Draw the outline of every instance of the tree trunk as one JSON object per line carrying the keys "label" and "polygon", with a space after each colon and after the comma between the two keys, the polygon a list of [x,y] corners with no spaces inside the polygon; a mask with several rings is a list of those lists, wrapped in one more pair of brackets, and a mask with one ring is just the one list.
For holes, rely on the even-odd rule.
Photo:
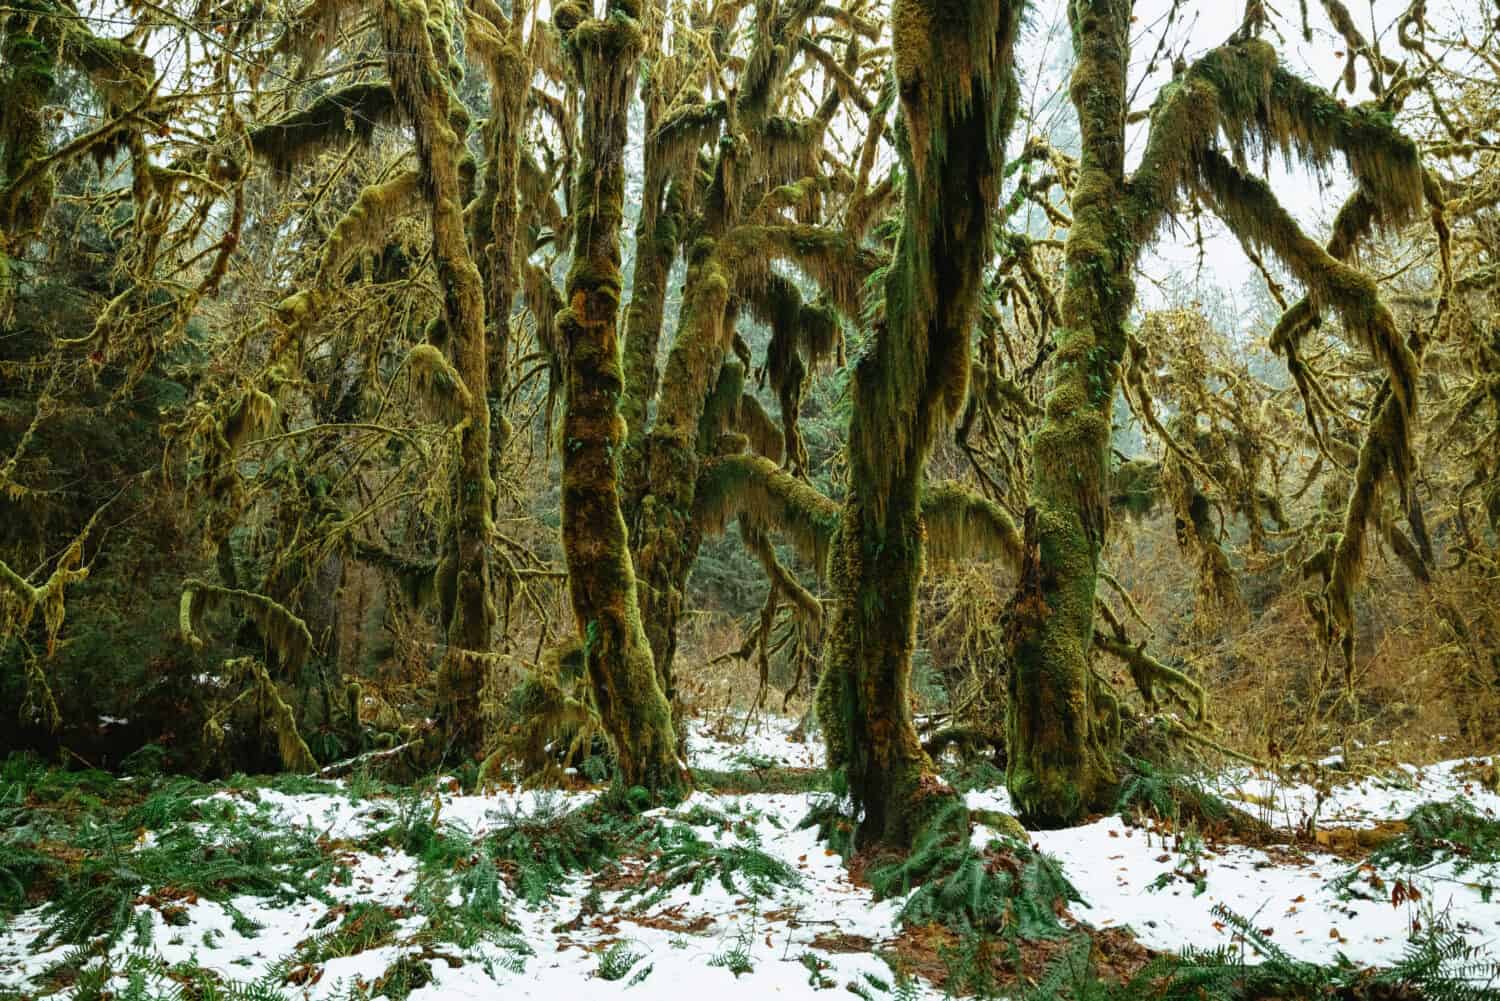
{"label": "tree trunk", "polygon": [[962,17],[924,0],[897,0],[891,13],[903,127],[898,134],[906,184],[901,233],[884,285],[884,319],[874,327],[870,346],[855,367],[849,444],[850,485],[832,560],[833,611],[827,661],[817,698],[831,769],[843,769],[861,821],[861,837],[905,848],[936,809],[957,796],[936,775],[911,722],[909,684],[925,529],[920,514],[925,464],[937,434],[963,407],[969,372],[969,339],[985,263],[990,254],[1006,138],[1016,114],[1016,87],[1011,60],[1021,5],[989,0],[964,9]]}
{"label": "tree trunk", "polygon": [[683,309],[674,347],[668,359],[658,410],[646,447],[648,493],[640,505],[638,557],[643,585],[642,604],[658,676],[667,692],[674,689],[672,674],[677,629],[687,577],[697,550],[693,511],[695,489],[702,458],[697,452],[699,424],[728,346],[726,313],[729,283],[717,255],[711,249],[689,264]]}
{"label": "tree trunk", "polygon": [[566,397],[563,427],[562,530],[571,597],[596,707],[613,745],[622,784],[647,789],[654,798],[679,796],[689,781],[677,757],[670,705],[659,686],[638,603],[635,574],[622,512],[617,463],[626,431],[618,409],[623,383],[617,323],[621,283],[619,238],[624,190],[624,151],[628,111],[641,43],[632,5],[613,0],[605,20],[586,20],[584,8],[570,2],[553,13],[585,93],[579,164],[573,190],[575,244],[567,285],[567,306],[556,319],[565,365]]}
{"label": "tree trunk", "polygon": [[453,611],[447,626],[447,647],[437,680],[439,729],[459,753],[470,757],[482,751],[483,733],[480,698],[496,615],[490,596],[491,569],[488,551],[493,490],[489,467],[490,417],[487,397],[488,365],[484,319],[484,292],[480,275],[469,250],[463,212],[465,198],[459,170],[468,126],[467,113],[446,82],[458,74],[445,31],[435,40],[427,25],[432,14],[423,0],[386,0],[381,24],[392,87],[415,132],[422,188],[431,209],[434,261],[443,298],[443,316],[454,366],[467,389],[467,411],[461,426],[451,529],[455,573]]}
{"label": "tree trunk", "polygon": [[1069,93],[1079,114],[1082,142],[1079,176],[1072,196],[1073,222],[1066,244],[1067,269],[1052,381],[1034,446],[1026,563],[1021,586],[1010,608],[1011,663],[1007,783],[1020,814],[1035,823],[1066,824],[1108,804],[1116,782],[1113,760],[1114,737],[1089,665],[1099,556],[1106,528],[1112,409],[1118,370],[1126,345],[1124,323],[1134,296],[1133,269],[1139,251],[1129,220],[1124,218],[1124,103],[1131,5],[1129,0],[1085,0],[1068,8],[1078,55]]}
{"label": "tree trunk", "polygon": [[923,750],[912,719],[910,700],[911,657],[915,645],[916,597],[922,569],[922,530],[915,503],[919,477],[911,476],[887,498],[883,534],[875,546],[864,528],[871,512],[854,491],[847,498],[831,558],[830,576],[833,604],[825,666],[817,694],[817,709],[831,765],[844,768],[851,796],[862,812],[858,840],[898,846],[909,846],[934,807],[952,793],[936,778],[931,760]]}

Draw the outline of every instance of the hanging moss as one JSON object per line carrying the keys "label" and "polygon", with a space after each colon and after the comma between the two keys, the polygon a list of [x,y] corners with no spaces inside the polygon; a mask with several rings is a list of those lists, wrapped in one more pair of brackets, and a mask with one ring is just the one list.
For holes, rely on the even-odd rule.
{"label": "hanging moss", "polygon": [[924,489],[921,508],[926,545],[930,556],[933,560],[949,562],[965,559],[1000,558],[1014,568],[1019,568],[1023,553],[1022,539],[1012,519],[999,505],[970,491],[956,483],[928,484]]}
{"label": "hanging moss", "polygon": [[[102,164],[132,142],[139,148],[141,122],[150,116],[155,72],[153,60],[126,42],[94,35],[83,18],[52,0],[21,0],[4,15],[5,43],[0,55],[6,99],[0,113],[0,256],[9,240],[33,232],[50,208],[54,192],[53,169],[62,155],[75,160],[89,154]],[[50,147],[50,131],[42,111],[64,66],[81,71],[104,106],[105,123],[54,151]],[[146,171],[136,170],[137,189],[147,182]],[[0,284],[0,305],[4,304],[4,290]],[[127,111],[139,117],[124,121]]]}
{"label": "hanging moss", "polygon": [[470,418],[473,408],[473,397],[457,370],[440,349],[432,344],[418,344],[410,350],[406,360],[414,386],[432,411],[451,425],[456,425]]}
{"label": "hanging moss", "polygon": [[743,517],[760,530],[773,530],[784,534],[806,560],[824,574],[831,540],[839,515],[838,505],[805,482],[781,469],[775,462],[762,456],[741,454],[722,456],[704,464],[695,494],[694,518],[700,530],[713,534],[721,533],[731,521]]}
{"label": "hanging moss", "polygon": [[289,704],[285,701],[263,665],[259,661],[249,658],[249,667],[259,688],[260,696],[267,707],[271,725],[276,735],[278,750],[282,766],[287,772],[307,774],[316,770],[317,763],[296,725],[295,715]]}
{"label": "hanging moss", "polygon": [[339,281],[350,257],[384,248],[396,221],[422,204],[418,172],[414,170],[399,171],[386,181],[368,185],[361,192],[328,236],[320,252],[316,282],[319,287],[331,287]]}
{"label": "hanging moss", "polygon": [[241,609],[256,625],[259,635],[276,658],[280,671],[293,678],[300,673],[313,649],[313,640],[305,621],[282,604],[267,596],[247,590],[216,585],[197,579],[188,579],[184,584],[179,613],[179,630],[183,640],[195,648],[202,648],[203,642],[200,636],[205,615],[224,602],[231,602]]}
{"label": "hanging moss", "polygon": [[[20,636],[29,626],[39,608],[42,613],[46,636],[46,655],[50,658],[55,651],[66,615],[65,593],[68,586],[87,579],[90,569],[83,561],[83,548],[103,509],[99,508],[57,559],[50,574],[41,585],[33,585],[0,559],[0,637]],[[49,729],[56,729],[61,722],[60,713],[39,658],[32,657],[27,669],[25,698],[20,706],[18,718],[24,723],[41,722]]]}
{"label": "hanging moss", "polygon": [[[793,472],[806,471],[808,461],[798,422],[802,395],[808,374],[830,360],[842,347],[842,329],[837,313],[825,302],[806,303],[796,285],[783,275],[772,273],[765,280],[747,288],[746,302],[753,316],[771,328],[771,338],[766,350],[766,362],[760,373],[762,383],[768,380],[780,403],[783,441],[781,451]],[[765,449],[757,448],[763,454],[770,455]]]}
{"label": "hanging moss", "polygon": [[399,121],[400,110],[390,84],[380,81],[354,83],[321,96],[309,106],[277,120],[251,129],[249,135],[252,149],[280,174],[287,175],[298,165],[341,141],[352,138],[359,142],[368,142],[377,126]]}
{"label": "hanging moss", "polygon": [[271,427],[276,409],[275,401],[271,396],[253,385],[247,388],[242,395],[239,403],[224,419],[222,433],[228,450],[232,453],[246,442],[263,433]]}
{"label": "hanging moss", "polygon": [[1160,463],[1137,459],[1123,462],[1116,466],[1111,478],[1109,502],[1112,511],[1122,511],[1137,517],[1143,517],[1153,513],[1160,501]]}

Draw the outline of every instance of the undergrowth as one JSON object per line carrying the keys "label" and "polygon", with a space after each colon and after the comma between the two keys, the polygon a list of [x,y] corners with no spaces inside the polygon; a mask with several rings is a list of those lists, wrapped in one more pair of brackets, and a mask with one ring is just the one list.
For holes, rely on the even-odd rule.
{"label": "undergrowth", "polygon": [[1394,870],[1421,870],[1445,863],[1451,864],[1453,876],[1460,877],[1477,888],[1487,903],[1494,895],[1497,877],[1500,873],[1500,822],[1479,813],[1467,801],[1456,799],[1450,801],[1424,803],[1407,815],[1404,831],[1375,849],[1363,864],[1351,868],[1335,880],[1334,887],[1351,895],[1370,896],[1360,887],[1361,883],[1380,894],[1375,900],[1389,897],[1379,873]]}
{"label": "undergrowth", "polygon": [[1126,757],[1124,761],[1126,774],[1120,785],[1115,806],[1116,811],[1125,819],[1148,815],[1173,823],[1191,819],[1205,826],[1228,825],[1234,823],[1236,811],[1195,776],[1141,759]]}

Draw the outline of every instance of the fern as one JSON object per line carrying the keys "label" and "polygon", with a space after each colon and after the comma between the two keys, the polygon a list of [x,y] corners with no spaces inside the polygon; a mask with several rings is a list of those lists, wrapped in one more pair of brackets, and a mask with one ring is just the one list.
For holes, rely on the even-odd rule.
{"label": "fern", "polygon": [[1055,862],[1020,842],[1004,838],[992,840],[983,854],[972,849],[967,834],[967,812],[962,803],[954,803],[935,816],[919,835],[910,856],[901,862],[870,872],[870,882],[880,897],[906,896],[899,918],[905,924],[941,923],[961,931],[1007,931],[1028,939],[1057,937],[1063,930],[1057,916],[1059,905],[1082,900]]}
{"label": "fern", "polygon": [[1408,815],[1404,832],[1374,850],[1363,865],[1351,868],[1335,880],[1333,885],[1344,893],[1355,894],[1354,884],[1364,874],[1390,868],[1423,869],[1443,863],[1451,863],[1456,876],[1478,871],[1484,875],[1482,880],[1475,880],[1486,903],[1494,893],[1496,876],[1500,873],[1500,823],[1477,812],[1466,800],[1423,803]]}
{"label": "fern", "polygon": [[741,927],[732,946],[710,959],[709,966],[727,968],[737,980],[741,975],[755,972],[752,957],[752,951],[755,939],[755,930],[753,918],[751,922]]}
{"label": "fern", "polygon": [[1462,936],[1448,928],[1429,923],[1428,930],[1408,942],[1401,961],[1375,978],[1375,983],[1393,988],[1404,988],[1432,1001],[1491,1001],[1500,996],[1500,961],[1482,947],[1469,945]]}
{"label": "fern", "polygon": [[560,891],[575,873],[607,868],[621,855],[647,841],[654,822],[640,818],[623,818],[593,805],[566,812],[545,802],[532,815],[511,815],[507,824],[489,837],[486,848],[492,858],[511,870],[515,892],[533,908]]}
{"label": "fern", "polygon": [[299,945],[295,960],[300,964],[320,964],[332,959],[354,955],[395,942],[397,918],[384,907],[362,901],[350,907],[336,928],[308,939]]}
{"label": "fern", "polygon": [[645,957],[645,953],[634,952],[624,941],[616,941],[600,954],[597,974],[600,979],[613,982],[623,979],[628,975],[635,964]]}
{"label": "fern", "polygon": [[776,886],[789,887],[798,885],[801,880],[797,872],[784,862],[761,850],[753,827],[746,825],[736,828],[736,842],[728,844],[716,844],[702,840],[688,825],[665,825],[658,831],[656,840],[661,850],[649,867],[650,877],[621,894],[622,902],[649,889],[636,905],[637,910],[650,909],[676,889],[688,885],[695,896],[714,878],[728,894],[758,898],[768,896]]}
{"label": "fern", "polygon": [[[320,884],[330,864],[312,836],[304,831],[279,827],[262,816],[244,817],[232,803],[221,803],[196,811],[211,821],[208,831],[187,819],[194,814],[176,798],[157,804],[178,818],[176,825],[158,833],[152,841],[138,844],[133,826],[91,820],[81,824],[73,842],[88,852],[76,867],[59,872],[59,885],[44,911],[45,925],[36,945],[52,942],[82,942],[100,934],[112,945],[131,926],[136,898],[170,889],[175,900],[197,898],[222,902],[241,894],[288,899],[300,896],[329,900]],[[171,903],[162,909],[169,917],[181,909]]]}
{"label": "fern", "polygon": [[1115,810],[1127,819],[1132,813],[1150,814],[1164,820],[1175,822],[1186,817],[1212,824],[1232,821],[1234,814],[1232,807],[1192,776],[1160,767],[1148,761],[1126,756],[1127,774],[1121,783]]}

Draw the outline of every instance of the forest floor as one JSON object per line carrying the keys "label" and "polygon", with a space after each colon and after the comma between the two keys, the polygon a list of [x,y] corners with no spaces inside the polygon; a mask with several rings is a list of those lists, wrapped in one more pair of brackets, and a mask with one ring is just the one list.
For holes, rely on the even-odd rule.
{"label": "forest floor", "polygon": [[[462,793],[448,780],[400,790],[366,778],[326,781],[292,777],[204,784],[181,779],[80,778],[12,762],[0,778],[0,808],[12,823],[0,846],[0,945],[0,997],[223,997],[295,998],[588,997],[790,998],[855,994],[868,999],[941,997],[965,951],[962,936],[938,927],[900,929],[901,899],[880,899],[800,821],[820,796],[819,746],[787,739],[792,721],[770,716],[750,725],[694,722],[688,744],[701,789],[679,807],[625,819],[587,808],[597,791]],[[1332,758],[1317,783],[1301,783],[1243,769],[1206,778],[1200,785],[1269,825],[1248,840],[1190,822],[1173,824],[1145,812],[1154,790],[1140,790],[1138,805],[1072,829],[1027,832],[1034,847],[1057,862],[1077,893],[1062,922],[1092,926],[1095,953],[1129,973],[1157,953],[1226,947],[1252,964],[1270,947],[1295,960],[1379,968],[1399,961],[1413,939],[1440,927],[1481,963],[1500,957],[1500,796],[1494,790],[1495,758],[1399,767],[1341,783]],[[969,771],[963,784],[971,808],[1008,811],[998,773]],[[1041,969],[1026,961],[1021,985]],[[976,827],[979,848],[995,833]]]}

